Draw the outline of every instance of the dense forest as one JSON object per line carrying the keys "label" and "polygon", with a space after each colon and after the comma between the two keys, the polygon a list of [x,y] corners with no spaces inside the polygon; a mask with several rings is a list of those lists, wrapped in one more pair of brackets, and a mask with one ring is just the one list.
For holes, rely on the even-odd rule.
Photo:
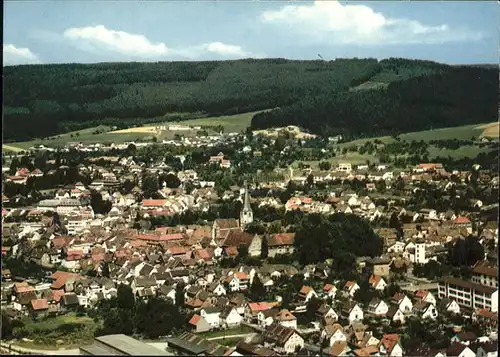
{"label": "dense forest", "polygon": [[256,115],[252,121],[253,128],[298,124],[313,132],[326,133],[343,132],[361,136],[366,132],[401,132],[426,128],[492,121],[497,117],[498,69],[471,67],[453,67],[427,61],[399,59],[337,59],[333,61],[295,61],[283,59],[246,59],[234,61],[136,63],[73,64],[14,66],[4,67],[4,141],[13,141],[44,137],[103,124],[127,127],[133,124],[166,120],[165,115],[170,113],[169,120],[179,120],[175,113],[203,113],[207,115],[225,115],[269,109],[273,110]]}

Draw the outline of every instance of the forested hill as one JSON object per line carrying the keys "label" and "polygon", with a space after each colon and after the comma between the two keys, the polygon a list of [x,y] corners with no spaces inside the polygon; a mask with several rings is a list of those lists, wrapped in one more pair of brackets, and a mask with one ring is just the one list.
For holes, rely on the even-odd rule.
{"label": "forested hill", "polygon": [[365,132],[403,131],[427,128],[431,123],[434,127],[493,121],[492,116],[496,119],[498,91],[498,69],[466,67],[453,67],[427,61],[392,59],[378,61],[374,59],[338,59],[334,61],[296,61],[281,59],[246,59],[236,61],[80,64],[39,65],[4,67],[4,141],[13,141],[44,137],[73,130],[105,124],[123,127],[139,122],[165,121],[163,116],[168,113],[204,113],[210,115],[223,115],[277,108],[265,114],[257,114],[251,123],[254,128],[298,124],[315,132],[326,133],[344,132],[362,136]]}

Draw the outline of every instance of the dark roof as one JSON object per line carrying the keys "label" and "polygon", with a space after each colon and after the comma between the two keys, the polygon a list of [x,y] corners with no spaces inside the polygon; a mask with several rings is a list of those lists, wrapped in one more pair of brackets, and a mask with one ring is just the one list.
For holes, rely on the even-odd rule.
{"label": "dark roof", "polygon": [[294,329],[283,326],[275,323],[269,326],[268,326],[264,333],[264,338],[269,341],[274,342],[281,346],[285,344],[294,333],[298,333]]}
{"label": "dark roof", "polygon": [[138,277],[134,279],[136,287],[150,287],[158,285],[155,278],[142,277]]}
{"label": "dark roof", "polygon": [[453,357],[459,356],[467,346],[464,345],[458,342],[454,342],[456,343],[452,343],[446,350],[446,356]]}
{"label": "dark roof", "polygon": [[242,245],[244,245],[249,246],[252,241],[254,237],[254,236],[248,233],[239,231],[233,230],[228,235],[224,241],[223,245],[221,246],[226,247],[238,247]]}
{"label": "dark roof", "polygon": [[492,342],[489,342],[482,344],[477,347],[482,347],[483,350],[487,353],[497,352],[498,350],[498,346],[496,343]]}
{"label": "dark roof", "polygon": [[73,293],[67,293],[62,296],[62,300],[64,305],[69,306],[73,305],[77,305],[79,304],[77,295]]}

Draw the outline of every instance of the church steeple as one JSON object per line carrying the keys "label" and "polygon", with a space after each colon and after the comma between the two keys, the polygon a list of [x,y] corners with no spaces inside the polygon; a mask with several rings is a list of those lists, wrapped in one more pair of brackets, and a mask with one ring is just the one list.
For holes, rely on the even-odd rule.
{"label": "church steeple", "polygon": [[240,214],[240,224],[243,230],[244,228],[245,230],[245,225],[247,225],[253,222],[253,212],[250,205],[249,195],[247,182],[245,180],[244,185],[244,202],[242,210]]}

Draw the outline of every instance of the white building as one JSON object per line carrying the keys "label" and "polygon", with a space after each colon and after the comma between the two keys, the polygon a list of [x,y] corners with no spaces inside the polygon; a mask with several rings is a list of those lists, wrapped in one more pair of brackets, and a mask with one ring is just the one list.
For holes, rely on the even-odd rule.
{"label": "white building", "polygon": [[452,277],[448,277],[439,282],[439,297],[444,298],[445,297],[456,301],[459,305],[474,309],[486,309],[492,312],[498,312],[498,288],[496,287],[486,286]]}

